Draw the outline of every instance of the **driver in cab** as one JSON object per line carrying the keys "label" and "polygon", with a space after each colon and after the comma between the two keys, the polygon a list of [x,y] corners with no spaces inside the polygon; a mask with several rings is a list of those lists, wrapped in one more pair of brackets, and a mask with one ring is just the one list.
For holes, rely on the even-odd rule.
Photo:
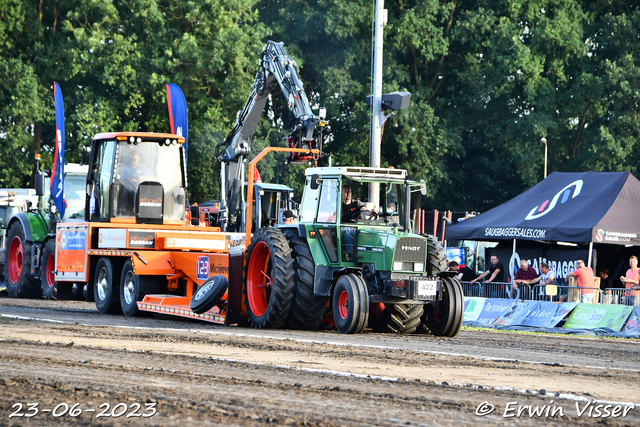
{"label": "driver in cab", "polygon": [[350,187],[346,183],[342,187],[342,199],[341,222],[344,223],[349,222],[353,222],[362,215],[361,213],[365,205],[361,201],[357,200],[352,200],[352,192]]}
{"label": "driver in cab", "polygon": [[149,174],[149,168],[140,162],[140,155],[135,150],[130,153],[127,164],[123,168],[120,174],[120,182],[130,189],[134,191],[136,190],[141,177]]}

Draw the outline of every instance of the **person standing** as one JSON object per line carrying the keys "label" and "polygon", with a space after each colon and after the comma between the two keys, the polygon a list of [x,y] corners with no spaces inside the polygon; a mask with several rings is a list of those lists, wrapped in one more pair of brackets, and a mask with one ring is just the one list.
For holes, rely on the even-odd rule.
{"label": "person standing", "polygon": [[518,289],[518,284],[522,284],[527,285],[531,284],[539,276],[535,270],[535,269],[529,266],[527,260],[520,260],[520,267],[517,271],[514,277],[514,281],[512,285],[512,294],[515,294]]}
{"label": "person standing", "polygon": [[627,271],[625,276],[621,276],[620,280],[625,284],[627,290],[625,293],[625,305],[632,306],[636,306],[640,305],[640,268],[638,268],[638,258],[634,255],[632,255],[629,260],[630,267]]}
{"label": "person standing", "polygon": [[611,278],[609,275],[609,271],[608,267],[603,267],[598,270],[598,275],[601,279],[600,286],[601,289],[606,289],[613,288],[613,283]]}
{"label": "person standing", "polygon": [[[485,284],[493,282],[504,282],[504,266],[500,263],[497,255],[491,255],[491,267],[475,279],[470,281],[471,284],[481,280],[487,276],[490,276],[486,281],[485,279]],[[504,285],[500,288],[502,289],[491,292],[491,298],[506,298],[506,293],[504,289]]]}
{"label": "person standing", "polygon": [[546,296],[546,285],[557,285],[554,272],[550,270],[548,264],[543,261],[540,265],[540,269],[541,273],[539,277],[530,282],[532,284],[540,282],[540,287],[539,296]]}
{"label": "person standing", "polygon": [[581,292],[580,301],[582,303],[592,303],[594,298],[595,289],[594,288],[595,284],[593,271],[590,267],[586,267],[583,260],[577,260],[576,263],[577,270],[570,273],[566,276],[573,276],[577,278],[578,287],[583,288],[580,292]]}

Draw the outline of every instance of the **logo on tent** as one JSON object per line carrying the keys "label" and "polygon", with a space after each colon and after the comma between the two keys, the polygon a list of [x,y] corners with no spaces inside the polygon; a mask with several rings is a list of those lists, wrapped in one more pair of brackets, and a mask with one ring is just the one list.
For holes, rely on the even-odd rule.
{"label": "logo on tent", "polygon": [[[569,198],[573,199],[580,194],[583,184],[583,180],[577,180],[563,188],[555,194],[551,201],[547,200],[541,205],[534,207],[525,218],[525,220],[531,220],[539,218],[545,215],[555,208],[560,198],[561,198],[560,203],[563,204],[569,200]],[[573,186],[573,195],[571,190]]]}
{"label": "logo on tent", "polygon": [[598,229],[598,230],[595,237],[597,241],[600,242],[602,241],[605,234],[605,233],[602,229]]}

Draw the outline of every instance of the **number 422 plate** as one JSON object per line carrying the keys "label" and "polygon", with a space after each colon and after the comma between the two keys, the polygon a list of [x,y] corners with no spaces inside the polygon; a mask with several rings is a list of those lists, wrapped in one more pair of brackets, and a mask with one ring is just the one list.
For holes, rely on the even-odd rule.
{"label": "number 422 plate", "polygon": [[432,281],[420,280],[422,281],[418,281],[418,295],[423,296],[432,296],[436,295],[437,283],[438,282],[434,280]]}

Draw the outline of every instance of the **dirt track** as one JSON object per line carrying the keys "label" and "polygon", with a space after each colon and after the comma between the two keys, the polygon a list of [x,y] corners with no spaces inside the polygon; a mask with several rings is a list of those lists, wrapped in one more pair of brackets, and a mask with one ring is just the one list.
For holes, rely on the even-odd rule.
{"label": "dirt track", "polygon": [[[367,333],[357,336],[342,336],[334,332],[264,331],[161,318],[127,319],[121,316],[98,315],[92,304],[0,299],[0,425],[27,425],[25,417],[8,417],[16,403],[39,403],[38,414],[28,421],[29,425],[179,425],[441,425],[512,424],[512,418],[502,418],[508,402],[519,402],[510,406],[531,405],[544,413],[530,418],[526,408],[517,423],[528,425],[594,424],[588,410],[578,417],[575,398],[582,410],[588,399],[636,403],[626,417],[606,418],[607,425],[638,425],[640,421],[640,369],[638,365],[639,343],[632,341],[536,336],[464,331],[454,339],[439,339],[428,336],[401,336]],[[41,412],[79,402],[84,414],[74,417]],[[103,403],[109,403],[111,412],[121,401],[124,416],[96,418]],[[135,411],[136,402],[142,406],[134,415],[145,413],[145,404],[156,405],[157,413],[149,418],[125,416]],[[480,419],[475,412],[483,401],[495,406],[495,412]],[[563,416],[545,417],[543,405],[561,408]],[[28,413],[26,405],[20,413]]]}

